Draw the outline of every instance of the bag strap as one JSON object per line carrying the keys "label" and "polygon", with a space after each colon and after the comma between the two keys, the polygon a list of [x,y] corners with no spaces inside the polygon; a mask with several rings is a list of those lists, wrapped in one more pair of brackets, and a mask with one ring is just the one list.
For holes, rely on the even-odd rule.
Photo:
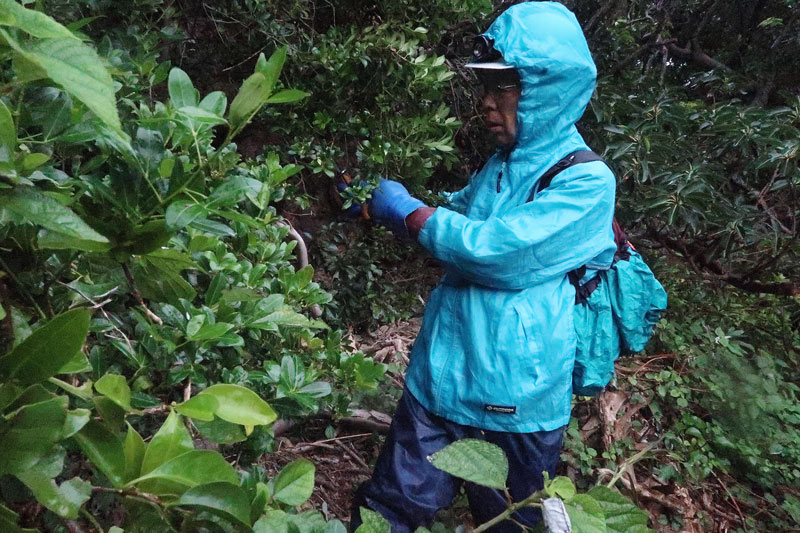
{"label": "bag strap", "polygon": [[[547,188],[551,183],[554,177],[564,170],[576,164],[598,161],[604,161],[599,155],[590,150],[579,150],[569,154],[560,160],[549,169],[542,175],[528,198],[528,202],[532,201],[538,193]],[[582,286],[580,282],[586,271],[586,266],[582,266],[577,269],[568,272],[567,277],[576,290],[575,305],[585,303],[593,291],[599,283],[597,276]]]}
{"label": "bag strap", "polygon": [[598,161],[604,161],[601,157],[591,150],[578,150],[567,155],[556,163],[541,176],[529,197],[527,201],[532,201],[537,193],[549,187],[554,177],[564,170],[576,164]]}

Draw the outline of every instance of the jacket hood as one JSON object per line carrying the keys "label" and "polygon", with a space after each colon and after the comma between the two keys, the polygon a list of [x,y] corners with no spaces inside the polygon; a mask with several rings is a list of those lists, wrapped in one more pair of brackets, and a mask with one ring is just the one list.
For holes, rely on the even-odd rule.
{"label": "jacket hood", "polygon": [[502,53],[504,60],[518,69],[522,82],[522,90],[517,113],[517,137],[512,159],[557,159],[570,152],[585,146],[575,127],[590,99],[595,87],[597,71],[581,28],[572,12],[562,5],[554,2],[529,2],[512,6],[497,18],[484,35],[493,40],[495,48]]}

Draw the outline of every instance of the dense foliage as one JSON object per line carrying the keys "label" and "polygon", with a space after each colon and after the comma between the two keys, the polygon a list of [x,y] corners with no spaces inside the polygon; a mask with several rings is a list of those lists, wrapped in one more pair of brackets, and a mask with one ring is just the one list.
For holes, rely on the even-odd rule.
{"label": "dense foliage", "polygon": [[[377,387],[387,366],[351,349],[344,330],[366,331],[415,314],[438,271],[417,249],[368,224],[344,223],[329,185],[344,173],[361,184],[338,202],[364,199],[377,176],[398,178],[434,205],[439,191],[459,188],[488,152],[465,68],[472,37],[509,3],[489,0],[364,2],[136,0],[122,10],[112,0],[44,1],[35,6],[65,25],[10,0],[0,0],[0,349],[0,433],[5,454],[0,460],[0,526],[19,531],[17,514],[33,498],[48,510],[24,525],[54,530],[65,527],[186,530],[343,531],[342,525],[303,505],[313,490],[314,464],[294,462],[272,479],[248,461],[274,448],[273,423],[324,411],[336,420]],[[638,531],[603,523],[613,505],[623,506],[633,528],[647,524],[603,485],[623,489],[651,512],[652,526],[666,530],[787,530],[800,520],[800,418],[797,369],[800,340],[798,210],[800,115],[800,19],[795,1],[752,2],[611,0],[567,3],[582,22],[601,73],[597,91],[580,126],[588,142],[618,173],[618,215],[670,294],[670,310],[648,352],[619,362],[616,387],[598,400],[578,400],[567,434],[564,471],[585,494],[560,477],[531,503],[558,495],[599,531]],[[447,471],[485,482],[503,461],[499,458],[475,472]],[[364,524],[378,532],[382,521],[372,516]],[[312,239],[307,267],[303,237]],[[469,463],[454,449],[455,465]]]}

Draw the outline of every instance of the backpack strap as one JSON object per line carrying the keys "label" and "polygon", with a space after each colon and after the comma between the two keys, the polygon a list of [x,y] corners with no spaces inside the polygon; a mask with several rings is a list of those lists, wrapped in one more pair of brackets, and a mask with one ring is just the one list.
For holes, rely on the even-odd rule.
{"label": "backpack strap", "polygon": [[529,197],[527,201],[532,201],[537,193],[549,187],[554,177],[564,170],[576,164],[598,161],[604,161],[599,155],[590,150],[579,150],[569,154],[556,163],[541,176]]}
{"label": "backpack strap", "polygon": [[[542,175],[528,198],[528,202],[532,201],[539,192],[549,187],[554,177],[564,170],[576,164],[598,161],[604,161],[600,156],[590,150],[579,150],[569,154],[556,163]],[[599,277],[594,277],[582,286],[580,282],[584,276],[586,271],[586,266],[582,266],[577,269],[568,272],[567,277],[576,290],[575,304],[581,304],[586,302],[600,281]],[[625,238],[620,226],[619,230],[623,239]],[[615,241],[617,236],[616,226],[615,228]],[[618,224],[614,220],[614,224],[618,227]]]}

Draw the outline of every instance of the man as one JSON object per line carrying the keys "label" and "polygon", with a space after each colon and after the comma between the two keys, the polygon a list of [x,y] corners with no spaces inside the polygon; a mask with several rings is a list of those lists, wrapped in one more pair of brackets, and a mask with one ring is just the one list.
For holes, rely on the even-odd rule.
{"label": "man", "polygon": [[[406,377],[407,387],[394,416],[391,432],[378,459],[372,479],[359,488],[354,504],[353,527],[359,524],[358,506],[374,509],[392,523],[392,532],[407,532],[430,523],[438,510],[449,505],[461,486],[461,481],[431,466],[426,457],[460,438],[480,438],[501,446],[509,458],[509,492],[516,502],[543,487],[543,470],[553,474],[561,450],[563,428],[570,419],[572,374],[576,345],[573,317],[575,291],[566,274],[582,266],[608,269],[616,249],[612,229],[615,177],[601,161],[567,167],[530,201],[540,176],[566,155],[586,147],[574,124],[583,113],[595,86],[596,70],[575,15],[558,3],[538,2],[515,5],[504,12],[476,42],[475,59],[470,65],[483,82],[486,125],[499,142],[498,150],[463,190],[451,195],[449,208],[431,208],[414,198],[399,183],[383,180],[368,204],[373,218],[399,234],[408,234],[445,265],[446,275],[430,296]],[[508,507],[504,493],[469,483],[465,486],[475,524],[485,523]],[[529,507],[512,516],[519,524],[534,525],[541,515]],[[506,520],[491,531],[519,531],[517,524]]]}

